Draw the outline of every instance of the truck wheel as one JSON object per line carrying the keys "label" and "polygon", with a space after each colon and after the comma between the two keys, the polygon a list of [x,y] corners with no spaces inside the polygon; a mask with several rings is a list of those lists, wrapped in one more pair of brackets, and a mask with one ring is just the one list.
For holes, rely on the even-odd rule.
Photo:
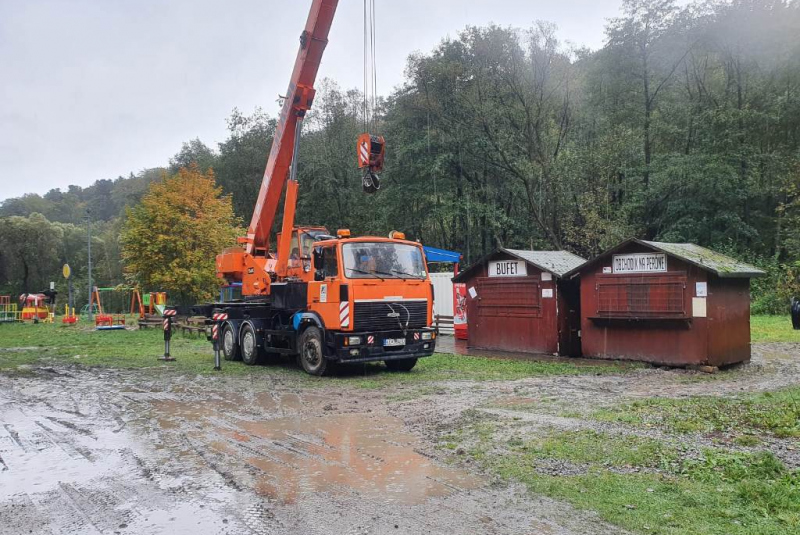
{"label": "truck wheel", "polygon": [[391,371],[398,371],[407,372],[412,370],[415,366],[417,362],[418,358],[408,358],[406,359],[390,360],[384,361],[387,368]]}
{"label": "truck wheel", "polygon": [[309,326],[304,330],[299,339],[299,353],[298,358],[299,362],[305,371],[309,374],[319,376],[325,375],[330,366],[328,361],[324,355],[324,347],[322,335],[320,329],[314,326]]}
{"label": "truck wheel", "polygon": [[225,360],[230,361],[240,360],[241,358],[238,345],[234,331],[232,326],[227,323],[223,329],[221,341],[223,356]]}
{"label": "truck wheel", "polygon": [[249,323],[245,323],[241,330],[241,357],[243,362],[248,365],[254,365],[258,363],[259,359],[259,350],[255,333],[252,327]]}

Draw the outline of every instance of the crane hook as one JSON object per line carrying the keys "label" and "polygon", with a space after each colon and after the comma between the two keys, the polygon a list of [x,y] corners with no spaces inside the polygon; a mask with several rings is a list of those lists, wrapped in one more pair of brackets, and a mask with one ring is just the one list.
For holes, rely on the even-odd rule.
{"label": "crane hook", "polygon": [[380,179],[377,173],[382,172],[385,155],[385,141],[383,136],[377,136],[364,133],[359,136],[357,150],[359,168],[364,169],[364,174],[362,180],[364,192],[370,194],[374,193],[380,189]]}

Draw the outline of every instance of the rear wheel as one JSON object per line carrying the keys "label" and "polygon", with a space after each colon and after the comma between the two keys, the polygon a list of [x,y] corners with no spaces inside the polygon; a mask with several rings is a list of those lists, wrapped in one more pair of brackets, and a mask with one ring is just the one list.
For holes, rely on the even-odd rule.
{"label": "rear wheel", "polygon": [[306,372],[312,375],[321,376],[326,374],[331,367],[329,362],[324,355],[324,345],[321,330],[314,326],[308,326],[300,336],[299,343],[299,352],[298,359],[301,365]]}
{"label": "rear wheel", "polygon": [[223,329],[221,341],[223,355],[225,360],[229,361],[240,360],[241,358],[238,345],[233,327],[227,323]]}
{"label": "rear wheel", "polygon": [[385,364],[390,371],[398,371],[407,372],[412,370],[415,366],[417,362],[418,358],[408,358],[406,359],[390,360],[384,361]]}
{"label": "rear wheel", "polygon": [[241,333],[241,356],[244,363],[248,365],[254,365],[258,363],[259,359],[259,350],[254,330],[251,324],[245,323],[242,328]]}

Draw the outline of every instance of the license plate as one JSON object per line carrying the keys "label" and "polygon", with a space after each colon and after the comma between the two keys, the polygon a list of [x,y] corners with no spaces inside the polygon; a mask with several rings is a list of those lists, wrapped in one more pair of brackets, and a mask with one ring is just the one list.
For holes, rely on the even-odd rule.
{"label": "license plate", "polygon": [[405,344],[405,339],[403,338],[395,338],[393,339],[384,339],[383,344],[386,347],[393,347],[404,346]]}

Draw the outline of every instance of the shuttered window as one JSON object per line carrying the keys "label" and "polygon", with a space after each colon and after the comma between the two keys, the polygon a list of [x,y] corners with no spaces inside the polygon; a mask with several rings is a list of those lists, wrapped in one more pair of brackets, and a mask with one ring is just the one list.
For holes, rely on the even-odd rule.
{"label": "shuttered window", "polygon": [[632,276],[599,276],[596,284],[597,300],[597,315],[603,317],[660,318],[687,317],[685,299],[686,275],[682,271],[668,274],[644,274]]}
{"label": "shuttered window", "polygon": [[478,312],[480,316],[503,317],[541,317],[540,286],[538,277],[521,277],[519,278],[484,278],[478,279]]}

